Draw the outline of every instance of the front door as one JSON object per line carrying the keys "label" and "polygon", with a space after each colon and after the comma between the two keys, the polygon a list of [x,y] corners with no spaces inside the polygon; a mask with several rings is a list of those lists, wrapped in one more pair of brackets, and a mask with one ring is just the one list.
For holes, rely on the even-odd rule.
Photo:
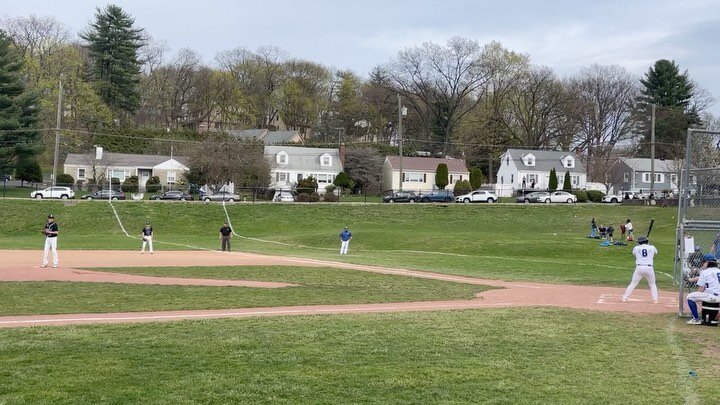
{"label": "front door", "polygon": [[151,170],[149,169],[138,169],[139,185],[141,189],[145,188],[147,182],[151,175]]}

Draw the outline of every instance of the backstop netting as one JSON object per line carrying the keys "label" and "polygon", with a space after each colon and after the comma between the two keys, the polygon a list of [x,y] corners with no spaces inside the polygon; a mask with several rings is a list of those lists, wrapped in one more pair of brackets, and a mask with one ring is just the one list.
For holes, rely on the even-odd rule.
{"label": "backstop netting", "polygon": [[688,130],[685,160],[682,165],[681,176],[680,198],[678,210],[677,243],[674,271],[675,280],[679,286],[679,316],[684,314],[686,294],[696,290],[695,283],[688,280],[699,273],[703,255],[710,253],[720,255],[720,132],[703,130]]}

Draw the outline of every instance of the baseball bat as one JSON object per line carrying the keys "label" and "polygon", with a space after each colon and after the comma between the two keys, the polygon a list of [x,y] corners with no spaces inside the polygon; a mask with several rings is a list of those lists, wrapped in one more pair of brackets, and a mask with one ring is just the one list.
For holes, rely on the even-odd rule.
{"label": "baseball bat", "polygon": [[648,239],[653,228],[654,222],[654,218],[651,218],[651,219],[648,230],[646,236]]}

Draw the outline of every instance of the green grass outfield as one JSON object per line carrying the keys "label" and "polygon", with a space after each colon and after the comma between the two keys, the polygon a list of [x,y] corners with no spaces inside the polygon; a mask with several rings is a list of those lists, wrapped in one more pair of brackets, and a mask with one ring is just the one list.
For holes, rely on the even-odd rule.
{"label": "green grass outfield", "polygon": [[[399,267],[492,278],[619,286],[627,283],[634,267],[630,247],[600,247],[598,241],[588,239],[590,218],[595,217],[599,223],[614,224],[616,228],[627,218],[632,218],[638,234],[645,233],[650,217],[657,220],[651,239],[661,253],[655,260],[660,288],[670,288],[672,271],[677,208],[635,207],[596,205],[496,205],[354,204],[238,204],[227,205],[232,224],[240,235],[264,240],[234,239],[234,250],[347,261],[356,263]],[[17,200],[1,200],[0,205],[0,244],[3,248],[41,249],[43,240],[38,231],[48,213],[55,214],[61,230],[59,249],[138,249],[138,241],[125,238],[109,205],[104,202],[72,202]],[[217,232],[225,218],[221,204],[142,202],[127,201],[114,204],[122,221],[130,233],[137,235],[146,221],[150,220],[155,230],[158,249],[181,249],[183,245],[218,249]],[[338,257],[338,233],[347,224],[354,235],[348,256]]]}
{"label": "green grass outfield", "polygon": [[470,299],[487,288],[480,286],[426,279],[369,273],[342,269],[274,266],[240,267],[143,268],[107,269],[114,272],[159,276],[272,281],[293,283],[299,286],[272,289],[264,288],[142,285],[101,283],[48,282],[0,282],[0,315],[13,315],[149,311],[240,308],[324,304],[347,304],[462,299]]}
{"label": "green grass outfield", "polygon": [[315,316],[195,321],[156,324],[110,325],[0,330],[0,403],[60,403],[85,404],[108,403],[178,404],[197,403],[277,403],[300,404],[370,403],[649,404],[715,403],[720,395],[715,361],[701,356],[717,338],[717,329],[695,327],[691,336],[685,325],[662,316],[637,316],[555,309],[501,309],[426,313]]}
{"label": "green grass outfield", "polygon": [[[612,403],[647,404],[715,403],[720,394],[717,375],[717,328],[691,327],[669,315],[635,315],[546,308],[511,308],[421,313],[310,316],[189,321],[164,323],[0,329],[0,403],[163,403],[538,403]],[[272,254],[312,257],[494,278],[626,286],[634,266],[629,247],[602,248],[587,238],[590,218],[617,226],[630,216],[641,235],[652,216],[657,222],[651,238],[661,251],[655,266],[659,272],[672,272],[676,209],[590,205],[558,206],[495,205],[233,204],[227,208],[239,234],[262,240],[236,239],[234,249]],[[146,308],[212,308],[316,302],[335,303],[467,297],[482,287],[330,269],[257,267],[245,269],[220,268],[112,269],[133,273],[238,278],[296,282],[306,285],[278,291],[231,287],[138,286],[71,283],[0,283],[0,301],[6,313],[36,313],[139,310]],[[61,225],[61,249],[138,249],[138,241],[124,237],[108,203],[17,200],[0,200],[0,247],[40,250],[43,240],[38,231],[50,211]],[[184,245],[217,249],[217,230],[225,219],[221,204],[120,202],[115,204],[124,224],[134,235],[150,219],[157,237],[158,249],[177,249]],[[337,235],[345,224],[355,233],[348,256],[339,257]],[[660,287],[671,288],[669,278],[659,275]]]}

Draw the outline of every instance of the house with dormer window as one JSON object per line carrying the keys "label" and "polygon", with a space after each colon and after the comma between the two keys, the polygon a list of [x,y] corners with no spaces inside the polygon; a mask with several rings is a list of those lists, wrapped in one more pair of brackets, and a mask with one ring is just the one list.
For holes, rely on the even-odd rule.
{"label": "house with dormer window", "polygon": [[271,166],[271,187],[276,189],[291,190],[295,188],[299,180],[309,177],[317,179],[319,193],[325,193],[325,187],[333,183],[336,177],[343,169],[344,147],[337,149],[288,146],[268,146],[264,147],[264,154]]}
{"label": "house with dormer window", "polygon": [[585,189],[587,184],[587,176],[585,167],[576,154],[572,152],[522,149],[508,149],[501,157],[496,179],[497,183],[497,191],[500,196],[512,196],[517,189],[548,189],[550,172],[553,167],[557,171],[559,189],[562,187],[566,171],[570,173],[571,182],[574,189]]}

